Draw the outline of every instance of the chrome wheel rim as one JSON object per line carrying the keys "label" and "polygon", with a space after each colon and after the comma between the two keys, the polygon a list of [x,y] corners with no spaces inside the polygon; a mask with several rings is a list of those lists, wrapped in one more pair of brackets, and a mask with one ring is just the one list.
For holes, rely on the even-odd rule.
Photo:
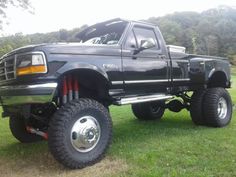
{"label": "chrome wheel rim", "polygon": [[220,119],[225,119],[225,118],[227,114],[227,103],[225,99],[226,98],[221,97],[218,102],[218,108],[217,109],[218,115]]}
{"label": "chrome wheel rim", "polygon": [[71,143],[72,145],[77,151],[82,152],[88,152],[95,148],[95,147],[99,141],[101,134],[101,130],[100,126],[98,122],[94,117],[90,116],[84,116],[80,118],[74,123],[74,124],[71,130]]}

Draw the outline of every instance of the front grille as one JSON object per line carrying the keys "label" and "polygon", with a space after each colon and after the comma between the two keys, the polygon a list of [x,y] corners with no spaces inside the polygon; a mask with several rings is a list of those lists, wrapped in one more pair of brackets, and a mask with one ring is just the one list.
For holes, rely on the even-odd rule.
{"label": "front grille", "polygon": [[15,55],[11,56],[9,56],[5,57],[0,60],[0,82],[2,82],[14,79],[16,78],[15,67],[16,64],[15,59]]}

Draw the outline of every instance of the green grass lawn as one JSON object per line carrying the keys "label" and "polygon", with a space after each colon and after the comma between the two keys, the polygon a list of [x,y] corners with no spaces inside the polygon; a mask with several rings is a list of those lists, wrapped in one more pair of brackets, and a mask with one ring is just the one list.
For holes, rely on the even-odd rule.
{"label": "green grass lawn", "polygon": [[[176,176],[181,177],[186,176],[201,177],[205,176],[214,177],[229,177],[236,176],[236,124],[235,107],[232,121],[229,126],[222,128],[212,128],[201,126],[196,126],[192,123],[188,112],[184,110],[179,113],[175,113],[166,111],[162,121],[152,121],[146,122],[136,120],[133,115],[129,106],[112,107],[111,110],[113,120],[114,130],[113,143],[106,156],[106,158],[96,165],[80,170],[70,170],[66,169],[57,163],[51,156],[48,150],[46,142],[25,145],[19,143],[12,137],[8,127],[8,119],[0,119],[0,176],[82,176],[154,176]],[[236,83],[233,83],[233,89],[230,90],[233,102],[236,103]],[[232,76],[233,81],[236,82],[236,76]]]}
{"label": "green grass lawn", "polygon": [[232,66],[231,69],[231,73],[234,75],[236,75],[236,66]]}

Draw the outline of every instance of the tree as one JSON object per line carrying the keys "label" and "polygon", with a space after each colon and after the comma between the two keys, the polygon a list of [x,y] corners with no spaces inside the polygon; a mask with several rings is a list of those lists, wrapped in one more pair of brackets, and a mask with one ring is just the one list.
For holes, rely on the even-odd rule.
{"label": "tree", "polygon": [[25,9],[29,11],[31,13],[33,13],[33,7],[31,5],[30,0],[0,0],[0,31],[1,31],[3,26],[2,26],[5,22],[7,17],[6,10],[7,8],[11,7],[15,7]]}
{"label": "tree", "polygon": [[64,42],[65,41],[67,40],[68,36],[68,34],[67,30],[64,29],[60,29],[59,32],[59,39]]}
{"label": "tree", "polygon": [[[227,57],[230,59],[231,63],[236,65],[236,9],[231,7],[222,6],[218,8],[208,10],[201,13],[191,12],[180,12],[171,14],[161,17],[153,17],[144,21],[150,22],[157,25],[160,29],[162,33],[167,44],[169,44],[185,46],[187,53],[201,54],[206,55],[213,55]],[[62,29],[58,31],[43,34],[39,33],[28,35],[16,34],[11,36],[5,37],[0,38],[0,56],[14,49],[25,45],[32,44],[46,43],[63,42],[78,42],[78,39],[76,37],[77,33],[87,27],[86,25],[79,28],[76,28],[72,30],[66,30]],[[26,1],[22,0],[0,0],[0,3],[7,2],[19,1],[29,3],[29,0]],[[1,4],[0,8],[3,6]]]}

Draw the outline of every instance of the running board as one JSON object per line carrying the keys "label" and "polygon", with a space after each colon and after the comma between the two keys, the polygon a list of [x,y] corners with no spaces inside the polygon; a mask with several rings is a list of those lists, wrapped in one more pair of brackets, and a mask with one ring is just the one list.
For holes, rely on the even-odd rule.
{"label": "running board", "polygon": [[165,100],[174,98],[174,96],[162,94],[155,94],[151,95],[142,96],[134,97],[126,98],[122,98],[119,100],[115,101],[116,106],[117,105],[121,105],[132,104],[137,103],[148,102],[161,100]]}

